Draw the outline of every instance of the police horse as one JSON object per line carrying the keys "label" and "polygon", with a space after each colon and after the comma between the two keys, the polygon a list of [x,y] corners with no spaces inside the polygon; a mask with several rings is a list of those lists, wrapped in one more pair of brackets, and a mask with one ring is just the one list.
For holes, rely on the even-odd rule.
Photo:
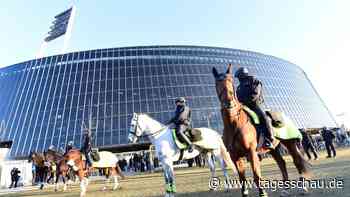
{"label": "police horse", "polygon": [[[214,130],[207,128],[194,128],[192,133],[196,133],[198,141],[193,141],[194,149],[191,153],[187,151],[185,146],[178,141],[172,129],[155,120],[148,115],[143,113],[134,113],[131,121],[131,125],[129,133],[129,143],[135,143],[141,136],[148,137],[155,148],[163,168],[166,186],[165,190],[166,192],[165,197],[173,197],[176,192],[175,179],[173,167],[173,162],[184,159],[190,159],[195,157],[201,153],[206,153],[207,159],[211,174],[211,178],[215,177],[215,163],[211,157],[214,156],[220,160],[222,169],[226,180],[228,181],[228,174],[226,168],[227,167],[233,170],[234,166],[223,142],[220,135]],[[229,185],[225,185],[225,189],[229,189]]]}
{"label": "police horse", "polygon": [[[75,173],[79,177],[80,183],[80,196],[83,197],[86,195],[87,187],[89,183],[88,177],[88,173],[89,169],[86,165],[85,158],[81,151],[77,149],[71,149],[65,156],[65,160],[67,161],[67,165],[71,167]],[[118,175],[124,178],[124,176],[122,173],[118,164],[118,159],[115,154],[112,153],[107,151],[102,151],[98,153],[100,158],[98,161],[94,161],[93,160],[91,169],[105,169],[107,168],[113,180],[113,190],[119,189]]]}

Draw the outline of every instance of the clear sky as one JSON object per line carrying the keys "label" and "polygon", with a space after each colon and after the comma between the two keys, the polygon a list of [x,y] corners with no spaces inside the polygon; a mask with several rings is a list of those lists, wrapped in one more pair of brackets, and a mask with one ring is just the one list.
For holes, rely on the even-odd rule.
{"label": "clear sky", "polygon": [[[322,97],[335,116],[344,112],[347,114],[337,119],[344,119],[350,124],[349,86],[350,82],[349,69],[350,45],[350,1],[302,0],[291,0],[287,1],[273,0],[268,1],[204,0],[176,0],[170,1],[158,0],[138,1],[134,0],[122,1],[110,0],[60,1],[36,0],[26,1],[14,0],[1,2],[0,11],[0,67],[9,65],[34,58],[47,31],[54,16],[69,7],[73,1],[77,8],[77,13],[70,44],[69,51],[141,45],[166,45],[173,44],[217,46],[251,50],[279,57],[300,65],[306,72]],[[51,42],[45,55],[51,55],[59,53],[63,43],[62,38]]]}

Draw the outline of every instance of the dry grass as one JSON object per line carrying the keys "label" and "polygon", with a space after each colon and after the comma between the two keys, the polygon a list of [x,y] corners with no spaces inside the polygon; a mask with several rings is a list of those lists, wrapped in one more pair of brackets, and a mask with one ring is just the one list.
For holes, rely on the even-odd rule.
{"label": "dry grass", "polygon": [[[325,153],[321,154],[321,160],[317,161],[312,161],[312,168],[314,176],[313,179],[325,179],[336,178],[344,181],[344,189],[312,189],[308,196],[313,197],[324,197],[328,196],[337,197],[350,196],[350,149],[344,149],[342,150],[338,150],[338,155],[336,159],[325,159]],[[100,191],[104,184],[102,183],[94,183],[89,185],[87,197],[110,197],[114,196],[123,197],[159,197],[164,195],[164,181],[161,173],[153,174],[134,176],[121,181],[122,189],[115,191],[110,191],[111,186],[109,183],[107,191]],[[212,192],[208,192],[208,186],[209,170],[206,168],[195,168],[191,169],[182,169],[176,171],[177,196],[182,197],[187,197],[191,196],[198,197],[207,197],[211,196],[226,197],[236,197],[241,196],[239,189],[234,189],[228,193],[224,192],[222,188],[218,191]],[[27,196],[38,196],[43,197],[47,196],[54,197],[62,197],[79,196],[79,189],[78,185],[74,185],[68,192],[54,192],[52,188],[48,188],[42,191],[37,190],[29,192],[24,192],[5,195],[10,197]],[[279,171],[274,163],[269,158],[263,161],[262,173],[264,177],[268,179],[281,179]],[[286,157],[288,161],[288,168],[291,178],[297,179],[297,173],[289,157]],[[268,190],[269,196],[278,197],[280,192],[275,192]],[[252,188],[250,195],[253,196],[257,196],[256,190]],[[291,190],[293,196],[297,196],[297,191]],[[251,177],[250,168],[247,171],[247,176]],[[218,175],[222,178],[222,173],[219,171]]]}

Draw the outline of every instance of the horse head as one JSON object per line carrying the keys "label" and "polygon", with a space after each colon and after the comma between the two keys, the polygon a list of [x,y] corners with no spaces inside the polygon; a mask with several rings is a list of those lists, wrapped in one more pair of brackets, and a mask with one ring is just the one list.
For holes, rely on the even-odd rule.
{"label": "horse head", "polygon": [[221,103],[222,108],[227,109],[231,111],[236,112],[240,109],[241,105],[238,100],[236,94],[234,85],[234,81],[232,73],[232,66],[233,65],[229,64],[226,72],[224,73],[219,73],[215,67],[213,67],[212,72],[215,78],[216,90],[219,99]]}
{"label": "horse head", "polygon": [[134,113],[131,122],[129,130],[129,134],[128,139],[129,139],[129,143],[136,143],[139,138],[144,137],[154,137],[158,134],[162,132],[166,127],[162,124],[148,115],[149,114],[139,113]]}
{"label": "horse head", "polygon": [[129,131],[129,135],[128,137],[129,143],[136,143],[138,139],[139,138],[140,138],[142,134],[142,130],[140,128],[140,124],[139,119],[140,115],[136,113],[134,113],[132,118],[131,121]]}

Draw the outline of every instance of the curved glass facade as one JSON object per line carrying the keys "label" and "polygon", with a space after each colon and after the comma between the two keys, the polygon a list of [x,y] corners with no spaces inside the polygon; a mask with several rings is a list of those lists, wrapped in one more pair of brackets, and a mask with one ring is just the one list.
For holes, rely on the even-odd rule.
{"label": "curved glass facade", "polygon": [[95,145],[100,147],[116,144],[127,144],[127,134],[131,116],[133,112],[145,112],[162,122],[168,121],[174,110],[174,99],[179,96],[185,96],[190,106],[193,110],[193,127],[211,127],[221,132],[222,126],[220,107],[215,90],[215,83],[211,71],[213,65],[220,71],[226,70],[228,62],[241,66],[245,66],[264,83],[263,88],[266,106],[275,110],[281,110],[288,114],[300,127],[312,127],[335,126],[335,121],[308,79],[303,70],[294,64],[275,57],[254,52],[224,48],[188,46],[149,46],[145,47],[134,47],[103,49],[83,51],[36,59],[0,69],[0,120],[7,126],[1,138],[15,141],[10,153],[14,157],[28,155],[31,150],[42,151],[48,148],[52,144],[58,147],[64,147],[68,141],[73,140],[76,146],[80,145],[82,138],[82,123],[87,124],[91,118]]}

